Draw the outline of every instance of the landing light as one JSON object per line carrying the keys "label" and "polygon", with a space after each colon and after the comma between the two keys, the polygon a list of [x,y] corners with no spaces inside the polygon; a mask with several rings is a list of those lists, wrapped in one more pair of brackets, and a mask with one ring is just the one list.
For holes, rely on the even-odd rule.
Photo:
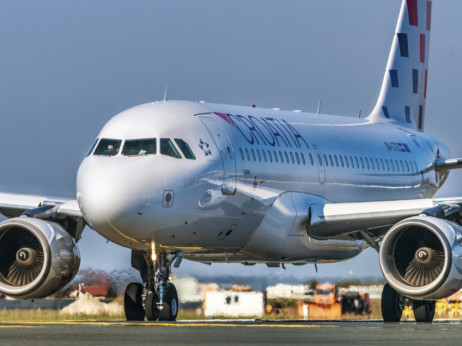
{"label": "landing light", "polygon": [[151,258],[154,263],[157,259],[157,256],[155,250],[155,242],[153,241],[151,241]]}

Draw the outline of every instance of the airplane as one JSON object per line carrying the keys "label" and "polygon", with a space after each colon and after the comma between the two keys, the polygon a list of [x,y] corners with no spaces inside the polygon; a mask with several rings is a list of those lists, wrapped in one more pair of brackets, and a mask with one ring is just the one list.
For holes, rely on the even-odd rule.
{"label": "airplane", "polygon": [[451,158],[449,150],[443,143],[423,133],[427,92],[432,0],[403,0],[381,90],[375,107],[366,118],[311,114],[293,111],[182,101],[162,100],[133,107],[113,117],[102,129],[78,169],[76,199],[0,193],[0,212],[9,219],[0,223],[0,292],[19,299],[31,299],[49,296],[69,283],[79,270],[80,256],[77,244],[86,225],[111,241],[132,250],[131,265],[139,271],[143,283],[130,283],[125,290],[124,307],[127,320],[175,321],[179,305],[177,291],[171,280],[172,267],[177,268],[184,259],[205,263],[265,264],[270,267],[325,263],[348,260],[370,247],[377,250],[386,284],[382,294],[382,314],[385,322],[400,321],[405,300],[412,302],[417,322],[431,322],[434,317],[436,300],[449,296],[462,288],[462,197],[433,198],[453,169],[462,168],[462,158]]}

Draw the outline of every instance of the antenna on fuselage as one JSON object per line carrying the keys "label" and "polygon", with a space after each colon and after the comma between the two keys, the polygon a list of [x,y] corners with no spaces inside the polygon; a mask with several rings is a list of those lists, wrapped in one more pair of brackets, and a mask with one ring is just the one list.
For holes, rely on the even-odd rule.
{"label": "antenna on fuselage", "polygon": [[165,88],[164,97],[163,101],[165,102],[169,99],[167,99],[168,87],[168,83]]}
{"label": "antenna on fuselage", "polygon": [[321,114],[320,113],[322,102],[323,101],[319,100],[316,114],[317,115]]}

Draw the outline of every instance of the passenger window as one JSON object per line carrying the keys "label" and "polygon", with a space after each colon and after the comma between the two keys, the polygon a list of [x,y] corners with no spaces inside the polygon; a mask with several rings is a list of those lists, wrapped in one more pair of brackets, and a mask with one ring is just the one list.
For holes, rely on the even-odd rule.
{"label": "passenger window", "polygon": [[353,160],[352,156],[348,157],[350,158],[350,163],[352,168],[355,168],[354,160]]}
{"label": "passenger window", "polygon": [[298,165],[300,165],[300,160],[299,156],[297,152],[295,152],[295,157]]}
{"label": "passenger window", "polygon": [[292,152],[290,152],[290,156],[292,164],[295,164],[294,156]]}
{"label": "passenger window", "polygon": [[336,167],[339,167],[339,163],[338,159],[336,155],[334,155],[334,159],[335,161]]}
{"label": "passenger window", "polygon": [[364,161],[362,157],[360,157],[360,160],[362,169],[365,169],[365,166]]}
{"label": "passenger window", "polygon": [[334,163],[331,155],[329,154],[330,165],[333,167],[334,165]]}
{"label": "passenger window", "polygon": [[370,158],[370,163],[372,170],[375,170],[375,167],[373,158]]}
{"label": "passenger window", "polygon": [[313,157],[311,153],[309,153],[310,162],[313,167],[314,165],[314,161]]}
{"label": "passenger window", "polygon": [[274,150],[273,149],[273,154],[274,160],[277,164],[278,162],[278,155],[276,151]]}
{"label": "passenger window", "polygon": [[303,165],[306,165],[306,162],[305,157],[303,153],[300,153],[300,155]]}
{"label": "passenger window", "polygon": [[279,151],[279,156],[281,163],[284,163],[284,160],[283,155],[281,151]]}
{"label": "passenger window", "polygon": [[260,161],[261,163],[261,155],[259,149],[256,150],[256,151],[259,163]]}
{"label": "passenger window", "polygon": [[402,160],[400,160],[399,163],[400,163],[401,171],[404,172],[405,172],[404,165]]}
{"label": "passenger window", "polygon": [[409,165],[407,161],[405,161],[405,163],[406,169],[408,173],[410,172]]}
{"label": "passenger window", "polygon": [[262,150],[262,153],[264,161],[267,162],[267,158],[265,150]]}
{"label": "passenger window", "polygon": [[415,172],[418,173],[419,171],[419,170],[416,162],[414,160]]}
{"label": "passenger window", "polygon": [[390,160],[390,162],[391,168],[394,173],[395,169],[394,165],[393,160]]}
{"label": "passenger window", "polygon": [[380,170],[380,165],[378,160],[376,157],[375,161],[377,169],[378,170]]}
{"label": "passenger window", "polygon": [[340,154],[339,156],[340,163],[343,169],[344,166],[344,163],[343,158]]}
{"label": "passenger window", "polygon": [[247,161],[250,161],[250,158],[249,153],[247,148],[245,148],[245,152]]}
{"label": "passenger window", "polygon": [[94,155],[101,156],[114,156],[118,154],[122,140],[110,139],[101,139],[94,153]]}
{"label": "passenger window", "polygon": [[156,139],[144,139],[142,140],[126,140],[123,147],[122,154],[128,156],[134,156],[143,155],[156,154],[156,147],[157,143]]}
{"label": "passenger window", "polygon": [[395,165],[397,172],[400,172],[399,164],[397,160],[395,160]]}
{"label": "passenger window", "polygon": [[390,167],[388,159],[385,160],[387,171],[390,171]]}
{"label": "passenger window", "polygon": [[386,171],[385,170],[384,160],[382,159],[380,159],[381,167],[382,171]]}
{"label": "passenger window", "polygon": [[324,156],[324,162],[327,168],[329,165],[328,160],[326,155],[324,153],[323,158]]}
{"label": "passenger window", "polygon": [[286,159],[286,163],[290,163],[289,160],[289,159],[288,155],[286,151],[284,151],[285,159]]}
{"label": "passenger window", "polygon": [[241,156],[241,160],[244,160],[244,156],[242,148],[239,148],[240,156]]}
{"label": "passenger window", "polygon": [[253,161],[256,161],[256,158],[255,153],[253,149],[251,149],[251,153]]}
{"label": "passenger window", "polygon": [[360,167],[358,159],[359,158],[355,156],[354,158],[355,158],[356,167],[359,169]]}
{"label": "passenger window", "polygon": [[345,154],[344,159],[344,161],[346,165],[347,168],[349,168],[349,163],[348,158]]}
{"label": "passenger window", "polygon": [[[175,139],[175,141],[178,146],[186,159],[195,160],[196,158],[194,154],[189,146],[184,140],[180,139]],[[229,147],[228,146],[228,151],[230,151]]]}
{"label": "passenger window", "polygon": [[320,154],[317,154],[319,166],[322,166],[323,165],[322,160]]}
{"label": "passenger window", "polygon": [[97,138],[92,145],[90,149],[86,155],[85,157],[86,157],[90,156],[93,152],[97,144],[99,139]]}
{"label": "passenger window", "polygon": [[273,161],[272,155],[270,150],[268,150],[268,157],[270,162],[272,163]]}
{"label": "passenger window", "polygon": [[160,142],[161,147],[160,150],[162,155],[170,156],[176,158],[181,158],[180,154],[178,152],[174,146],[173,142],[170,139],[166,138],[162,138]]}

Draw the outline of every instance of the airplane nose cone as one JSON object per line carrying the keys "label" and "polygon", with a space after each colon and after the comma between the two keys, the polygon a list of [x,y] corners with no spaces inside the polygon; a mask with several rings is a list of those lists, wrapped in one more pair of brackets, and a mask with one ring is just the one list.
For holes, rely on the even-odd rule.
{"label": "airplane nose cone", "polygon": [[131,174],[124,169],[124,165],[116,162],[116,158],[107,158],[96,160],[93,158],[87,158],[80,166],[77,176],[77,198],[81,209],[84,214],[87,221],[94,230],[109,224],[115,224],[119,220],[134,213],[145,204],[146,194],[143,190],[141,183],[134,180],[133,174]]}

